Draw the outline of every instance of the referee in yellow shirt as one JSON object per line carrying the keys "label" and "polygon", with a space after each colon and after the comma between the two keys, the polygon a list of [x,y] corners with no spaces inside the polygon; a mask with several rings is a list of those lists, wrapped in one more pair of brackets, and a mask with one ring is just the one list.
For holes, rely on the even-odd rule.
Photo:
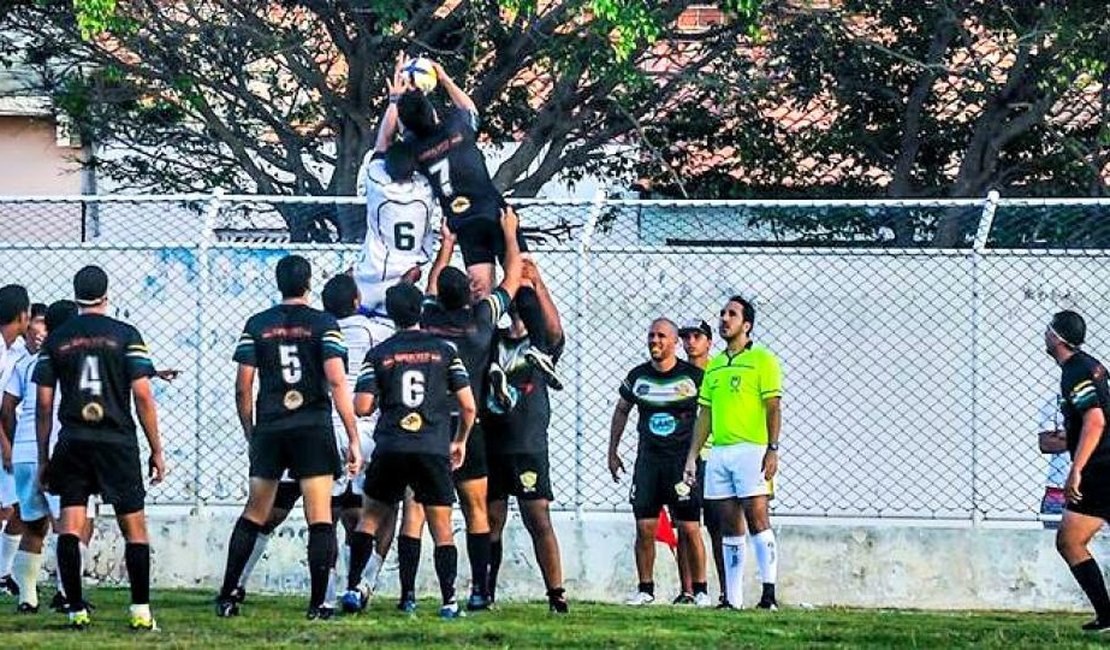
{"label": "referee in yellow shirt", "polygon": [[685,481],[695,484],[698,455],[712,430],[712,447],[705,467],[704,496],[706,507],[716,509],[722,529],[727,606],[739,609],[742,605],[742,584],[745,544],[744,519],[750,531],[763,585],[763,592],[757,608],[776,609],[777,551],[774,533],[770,526],[768,502],[772,489],[772,479],[777,470],[781,412],[782,377],[778,358],[766,348],[754,345],[751,336],[755,318],[754,304],[740,296],[732,296],[720,313],[719,331],[727,345],[726,350],[712,359],[707,366],[699,395],[699,412],[685,467]]}

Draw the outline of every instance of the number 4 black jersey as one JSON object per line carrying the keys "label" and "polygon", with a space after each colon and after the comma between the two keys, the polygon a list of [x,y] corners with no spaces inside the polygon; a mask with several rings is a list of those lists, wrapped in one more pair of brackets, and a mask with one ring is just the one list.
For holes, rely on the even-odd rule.
{"label": "number 4 black jersey", "polygon": [[461,220],[471,217],[498,220],[502,199],[490,177],[485,159],[476,143],[477,115],[464,109],[452,108],[445,112],[433,133],[425,137],[410,139],[415,147],[419,169],[428,178],[445,217],[452,228]]}
{"label": "number 4 black jersey", "polygon": [[469,376],[453,345],[421,330],[402,330],[367,353],[356,386],[356,392],[373,394],[380,413],[375,431],[375,453],[396,452],[448,455],[451,437],[450,418],[454,403],[453,394],[469,385]]}
{"label": "number 4 black jersey", "polygon": [[51,334],[44,343],[32,380],[39,385],[58,385],[61,395],[59,413],[61,428],[59,439],[74,439],[100,441],[120,440],[122,436],[132,437],[135,433],[135,424],[131,414],[131,382],[140,378],[154,376],[154,367],[140,333],[133,326],[103,315],[85,314],[71,319]]}
{"label": "number 4 black jersey", "polygon": [[256,422],[259,429],[281,429],[304,426],[321,426],[330,429],[331,402],[324,364],[330,358],[342,358],[346,364],[346,348],[339,325],[332,315],[305,305],[280,304],[252,316],[247,322],[233,357],[235,361],[258,368],[259,390],[256,403]]}

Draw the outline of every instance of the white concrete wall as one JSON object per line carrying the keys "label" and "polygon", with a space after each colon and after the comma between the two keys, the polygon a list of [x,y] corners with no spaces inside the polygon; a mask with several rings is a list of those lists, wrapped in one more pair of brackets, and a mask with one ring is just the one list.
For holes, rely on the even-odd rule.
{"label": "white concrete wall", "polygon": [[[787,518],[776,523],[780,554],[779,600],[788,605],[920,608],[935,609],[1083,610],[1087,607],[1064,562],[1055,554],[1052,531],[1033,529],[968,528],[905,526],[881,522],[875,525],[825,525],[793,524]],[[590,513],[579,518],[570,513],[557,513],[554,517],[563,559],[566,587],[571,600],[621,601],[635,588],[636,578],[632,545],[634,529],[630,515]],[[153,579],[157,587],[216,589],[222,578],[227,542],[239,511],[225,508],[194,514],[154,515],[150,526],[153,549]],[[277,530],[248,590],[308,594],[306,562],[307,527],[297,514]],[[505,599],[543,599],[544,589],[529,539],[518,518],[514,517],[508,527],[498,596]],[[102,517],[93,550],[94,571],[109,583],[123,580],[123,545],[112,519]],[[668,549],[657,544],[656,580],[658,601],[667,603],[677,592],[677,575]],[[426,537],[418,584],[420,595],[431,597],[438,595],[431,556],[431,541]],[[391,552],[381,578],[380,594],[394,598],[398,591],[395,553]],[[456,524],[456,540],[460,553],[458,589],[467,589],[469,574],[461,521]],[[750,606],[758,597],[759,585],[751,552],[747,564],[746,601]],[[1096,557],[1107,558],[1110,545],[1102,536],[1092,545]],[[716,596],[716,577],[709,568],[710,592]]]}

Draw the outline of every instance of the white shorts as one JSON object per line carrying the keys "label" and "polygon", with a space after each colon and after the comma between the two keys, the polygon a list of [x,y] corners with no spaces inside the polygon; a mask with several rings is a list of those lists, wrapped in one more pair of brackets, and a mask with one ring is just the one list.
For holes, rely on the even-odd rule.
{"label": "white shorts", "polygon": [[764,479],[762,461],[767,449],[765,445],[742,442],[725,446],[715,446],[710,449],[705,469],[704,499],[714,499],[741,498],[770,495],[773,491],[771,482]]}
{"label": "white shorts", "polygon": [[[361,419],[357,422],[360,436],[360,450],[364,464],[368,463],[374,450],[375,444],[373,433],[377,417],[373,417],[370,421]],[[347,490],[348,484],[352,484],[352,491],[356,494],[362,494],[365,475],[365,471],[361,471],[352,478],[345,473],[336,479],[333,485],[332,496],[340,496]],[[346,433],[341,425],[337,425],[336,434],[339,453],[345,464],[346,450]]]}
{"label": "white shorts", "polygon": [[13,474],[8,472],[0,466],[0,507],[11,507],[19,502],[18,496],[16,491],[15,482]]}
{"label": "white shorts", "polygon": [[[30,522],[37,521],[48,516],[56,520],[60,517],[60,500],[59,496],[47,493],[42,490],[38,481],[38,465],[35,461],[27,463],[17,463],[13,465],[13,471],[20,510],[22,520]],[[95,518],[97,510],[95,496],[90,496],[87,507],[87,517]]]}

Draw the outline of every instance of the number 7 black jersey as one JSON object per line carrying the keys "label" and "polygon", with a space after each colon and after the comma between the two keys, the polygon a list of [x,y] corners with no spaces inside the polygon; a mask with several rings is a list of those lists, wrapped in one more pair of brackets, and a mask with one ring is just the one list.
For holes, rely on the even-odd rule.
{"label": "number 7 black jersey", "polygon": [[415,147],[419,169],[429,180],[449,226],[454,227],[460,220],[471,217],[498,220],[503,201],[489,174],[485,159],[476,143],[477,114],[462,109],[452,108],[445,112],[433,133],[425,137],[410,139]]}
{"label": "number 7 black jersey", "polygon": [[356,386],[356,393],[369,393],[374,395],[379,414],[375,432],[375,453],[398,452],[448,455],[450,442],[454,432],[450,430],[450,416],[454,406],[454,393],[469,385],[469,376],[453,345],[421,330],[402,330],[369,351],[362,366]]}
{"label": "number 7 black jersey", "polygon": [[261,429],[281,429],[305,426],[321,426],[330,429],[331,402],[324,364],[327,359],[342,358],[346,364],[346,346],[338,323],[332,315],[305,305],[279,304],[248,319],[233,357],[236,362],[257,368],[259,384],[256,406],[256,426]]}
{"label": "number 7 black jersey", "polygon": [[131,382],[140,378],[154,376],[154,366],[141,336],[133,326],[103,315],[83,314],[70,320],[49,335],[43,345],[33,376],[34,383],[41,385],[57,385],[61,392],[59,414],[61,429],[59,439],[76,439],[98,441],[116,441],[135,435],[135,424],[131,414]]}

